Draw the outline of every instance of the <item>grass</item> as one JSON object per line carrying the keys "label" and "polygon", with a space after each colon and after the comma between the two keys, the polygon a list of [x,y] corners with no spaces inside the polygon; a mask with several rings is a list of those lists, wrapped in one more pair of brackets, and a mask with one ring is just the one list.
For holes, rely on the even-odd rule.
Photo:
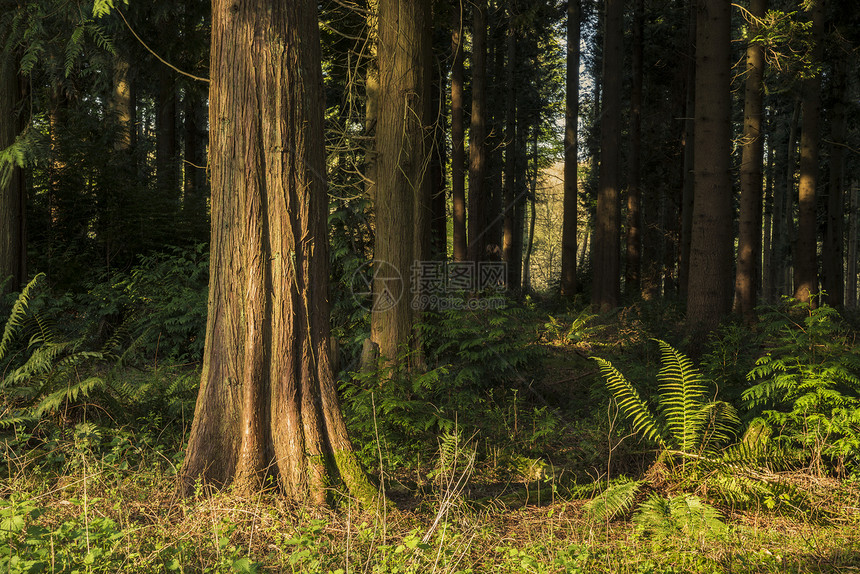
{"label": "grass", "polygon": [[[465,470],[456,464],[422,491],[404,494],[418,499],[384,515],[362,512],[347,498],[337,510],[287,506],[274,493],[263,491],[250,498],[239,498],[229,491],[180,499],[175,497],[174,467],[162,448],[138,447],[128,440],[121,463],[110,457],[111,438],[104,435],[98,449],[78,435],[35,458],[7,452],[0,508],[0,567],[7,572],[248,572],[356,573],[579,572],[849,572],[860,568],[860,535],[857,502],[860,490],[850,483],[832,481],[814,485],[830,495],[831,514],[827,523],[810,521],[807,514],[784,511],[727,512],[729,529],[724,536],[693,539],[684,536],[656,538],[642,536],[626,519],[602,524],[589,521],[581,500],[552,491],[539,503],[511,506],[502,495],[475,502],[451,480]],[[47,458],[60,456],[65,461],[59,472],[51,472]],[[532,491],[552,483],[529,483]]]}

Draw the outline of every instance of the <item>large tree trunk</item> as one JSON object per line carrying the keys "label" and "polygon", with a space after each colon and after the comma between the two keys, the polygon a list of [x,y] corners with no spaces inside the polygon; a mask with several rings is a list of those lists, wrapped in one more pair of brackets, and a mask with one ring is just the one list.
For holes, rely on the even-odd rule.
{"label": "large tree trunk", "polygon": [[[17,290],[26,278],[26,248],[25,215],[26,197],[24,177],[21,167],[10,163],[0,165],[0,295],[5,290]],[[17,64],[14,59],[6,57],[0,64],[0,150],[5,149],[13,144],[23,128],[22,115],[19,106],[22,100],[22,85],[19,79]]]}
{"label": "large tree trunk", "polygon": [[746,60],[746,72],[743,147],[740,175],[741,187],[736,279],[735,284],[735,310],[747,320],[754,318],[758,289],[758,271],[761,252],[761,220],[759,216],[762,197],[762,169],[764,142],[762,131],[763,101],[762,84],[764,61],[764,47],[755,41],[761,27],[759,22],[766,12],[766,0],[751,0],[749,5],[750,19]]}
{"label": "large tree trunk", "polygon": [[485,258],[486,226],[485,183],[487,162],[485,145],[486,131],[486,95],[485,91],[486,69],[486,38],[487,34],[486,17],[486,0],[478,0],[473,6],[472,73],[472,100],[470,126],[468,239],[468,258],[476,262]]}
{"label": "large tree trunk", "polygon": [[824,240],[822,285],[826,295],[826,301],[833,306],[842,307],[844,303],[844,286],[843,263],[844,256],[843,236],[845,212],[844,197],[844,150],[846,131],[845,100],[845,90],[846,74],[844,61],[839,56],[833,59],[833,102],[831,110],[831,136],[829,172],[830,170],[829,190],[827,202],[827,222]]}
{"label": "large tree trunk", "polygon": [[635,0],[634,9],[632,63],[632,81],[630,117],[630,138],[629,177],[627,205],[625,288],[628,297],[637,296],[641,288],[641,201],[640,186],[641,130],[641,114],[643,71],[643,39],[644,17],[644,0]]}
{"label": "large tree trunk", "polygon": [[730,47],[731,4],[722,0],[699,0],[698,5],[696,69],[696,105],[694,146],[695,196],[694,202],[687,304],[687,330],[695,342],[700,342],[706,333],[715,328],[731,308],[732,248],[732,193],[730,169],[731,116]]}
{"label": "large tree trunk", "polygon": [[616,307],[620,301],[620,162],[621,124],[621,101],[623,54],[623,0],[606,0],[604,39],[602,92],[603,96],[600,135],[600,162],[597,206],[595,218],[594,255],[592,262],[593,278],[592,304],[597,310],[605,311]]}
{"label": "large tree trunk", "polygon": [[[797,240],[794,264],[794,274],[795,278],[794,297],[798,301],[815,303],[811,299],[818,291],[816,188],[818,181],[818,170],[820,134],[821,76],[819,72],[803,82],[800,170],[798,196],[798,221]],[[811,9],[813,53],[813,63],[818,64],[822,61],[824,28],[823,0],[813,0]]]}
{"label": "large tree trunk", "polygon": [[578,163],[579,74],[580,46],[580,0],[569,0],[567,12],[567,37],[565,115],[564,184],[560,288],[562,296],[573,297],[577,292],[577,269]]}
{"label": "large tree trunk", "polygon": [[181,486],[188,493],[198,479],[215,486],[233,482],[240,492],[252,492],[273,474],[287,498],[298,503],[324,502],[333,482],[339,479],[351,493],[367,504],[378,497],[357,464],[339,408],[329,354],[328,260],[327,229],[328,204],[324,154],[322,81],[316,4],[305,0],[275,4],[261,0],[243,2],[213,0],[210,101],[212,189],[212,235],[208,317],[202,378],[187,453],[181,472]]}
{"label": "large tree trunk", "polygon": [[465,261],[467,256],[465,175],[465,152],[464,148],[465,130],[464,126],[463,65],[463,48],[462,43],[463,21],[462,3],[454,2],[452,9],[452,37],[451,110],[452,164],[451,170],[452,186],[453,228],[453,261]]}
{"label": "large tree trunk", "polygon": [[374,279],[374,311],[371,316],[371,338],[378,345],[381,356],[390,361],[395,360],[411,347],[417,348],[414,330],[413,300],[420,300],[420,293],[409,292],[408,285],[415,262],[426,260],[429,231],[430,181],[428,170],[432,134],[429,118],[430,67],[428,60],[430,45],[430,10],[428,0],[379,0],[379,72],[380,76],[379,115],[377,130],[378,173],[375,210],[376,216],[375,259],[378,265]]}

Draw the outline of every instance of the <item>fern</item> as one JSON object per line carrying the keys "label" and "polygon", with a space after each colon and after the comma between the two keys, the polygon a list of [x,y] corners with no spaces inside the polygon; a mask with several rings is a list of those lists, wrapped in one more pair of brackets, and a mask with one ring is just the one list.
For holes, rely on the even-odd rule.
{"label": "fern", "polygon": [[664,449],[668,447],[664,436],[664,432],[648,406],[633,386],[610,362],[598,357],[592,357],[597,363],[607,385],[619,406],[633,426],[634,431],[649,440],[657,441]]}
{"label": "fern", "polygon": [[653,493],[639,508],[632,520],[640,533],[660,538],[676,538],[680,536],[702,542],[706,538],[723,535],[728,531],[720,513],[713,507],[701,501],[699,497],[689,494],[682,494],[668,499]]}
{"label": "fern", "polygon": [[637,496],[645,481],[641,480],[635,481],[625,480],[610,486],[587,503],[584,508],[590,519],[598,521],[607,521],[629,511],[633,506]]}
{"label": "fern", "polygon": [[45,276],[43,273],[38,274],[26,285],[17,298],[7,319],[4,327],[2,339],[0,339],[0,361],[6,360],[12,342],[17,332],[23,325],[27,314],[30,301],[33,295],[33,291],[37,285]]}
{"label": "fern", "polygon": [[660,382],[660,405],[675,447],[686,453],[700,450],[703,429],[705,420],[706,388],[699,371],[693,367],[692,361],[661,340],[655,340],[660,347],[662,367],[656,376]]}

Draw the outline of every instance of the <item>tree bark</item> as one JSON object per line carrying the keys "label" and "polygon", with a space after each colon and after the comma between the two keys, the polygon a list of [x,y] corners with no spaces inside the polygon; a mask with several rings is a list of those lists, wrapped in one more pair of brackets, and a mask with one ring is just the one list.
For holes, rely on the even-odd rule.
{"label": "tree bark", "polygon": [[680,214],[681,220],[680,225],[678,275],[678,294],[682,300],[686,300],[688,292],[690,253],[695,192],[694,159],[695,147],[694,143],[695,125],[697,12],[697,0],[689,0],[689,18],[687,47],[689,51],[686,60],[686,98],[684,124],[682,136],[683,154],[683,166]]}
{"label": "tree bark", "polygon": [[371,202],[375,202],[375,187],[377,179],[377,163],[376,140],[378,113],[379,81],[378,54],[378,0],[368,0],[366,21],[368,50],[365,80],[365,137],[367,138],[365,148],[364,185],[366,196]]}
{"label": "tree bark", "polygon": [[419,299],[420,293],[410,292],[408,285],[415,262],[425,260],[428,253],[430,209],[429,155],[432,143],[432,129],[429,114],[430,69],[428,59],[430,51],[430,10],[428,0],[379,0],[379,64],[380,84],[377,132],[378,173],[375,210],[376,216],[375,259],[379,266],[375,271],[374,286],[374,311],[371,315],[371,338],[379,346],[381,357],[393,362],[411,347],[418,348],[416,334],[413,330],[415,316],[411,302]]}
{"label": "tree bark", "polygon": [[[798,221],[797,240],[794,264],[794,274],[795,278],[794,297],[797,301],[815,303],[812,296],[818,293],[817,227],[816,208],[816,189],[818,181],[818,170],[820,135],[821,73],[816,73],[811,77],[805,80],[803,85],[800,170],[798,197]],[[822,61],[824,28],[823,0],[812,0],[811,10],[813,48],[812,53],[813,63],[817,64]]]}
{"label": "tree bark", "polygon": [[620,301],[620,188],[621,99],[623,55],[623,0],[606,0],[604,39],[602,92],[603,96],[600,133],[600,161],[597,206],[595,220],[594,255],[592,262],[593,278],[592,305],[597,310],[606,311],[616,307]]}
{"label": "tree bark", "polygon": [[506,40],[507,63],[506,72],[506,88],[505,155],[504,178],[505,194],[503,240],[503,257],[507,264],[507,289],[515,294],[519,293],[521,285],[521,270],[522,244],[521,237],[517,237],[519,226],[516,219],[522,215],[519,208],[520,198],[517,192],[516,182],[517,140],[516,110],[517,106],[514,82],[514,69],[516,62],[516,41],[513,28],[509,28]]}
{"label": "tree bark", "polygon": [[577,245],[578,189],[578,132],[579,98],[580,24],[581,13],[580,0],[568,0],[567,17],[566,84],[565,107],[564,182],[561,265],[561,295],[572,298],[577,292]]}
{"label": "tree bark", "polygon": [[306,0],[272,4],[263,0],[249,0],[240,4],[228,0],[213,0],[210,98],[212,205],[211,273],[204,364],[189,445],[180,476],[183,490],[190,493],[198,479],[206,486],[233,483],[240,492],[249,493],[261,487],[266,476],[274,476],[286,497],[297,503],[323,503],[333,483],[339,479],[353,495],[369,505],[379,496],[359,467],[339,409],[329,353],[328,261],[327,230],[328,201],[325,174],[321,56],[316,4]]}
{"label": "tree bark", "polygon": [[843,240],[845,211],[844,198],[844,148],[846,135],[845,90],[846,77],[845,64],[839,55],[833,59],[833,78],[832,82],[833,102],[831,109],[831,137],[829,170],[830,174],[827,204],[827,221],[824,240],[822,285],[826,295],[826,300],[829,305],[841,308],[844,304],[844,285],[843,262],[844,257]]}
{"label": "tree bark", "polygon": [[644,0],[635,0],[634,8],[632,63],[632,82],[630,110],[630,137],[629,178],[627,204],[625,287],[628,297],[639,295],[641,287],[641,256],[642,252],[640,172],[641,156],[641,114],[643,71]]}
{"label": "tree bark", "polygon": [[486,95],[485,91],[486,73],[486,0],[477,0],[473,7],[472,72],[472,100],[470,126],[468,230],[468,259],[476,262],[484,259],[486,234],[485,199],[485,185],[487,161],[485,145],[486,133]]}
{"label": "tree bark", "polygon": [[453,261],[465,261],[467,257],[465,177],[465,158],[464,141],[465,137],[463,101],[463,56],[462,35],[463,21],[462,4],[458,1],[453,3],[452,42],[451,116],[452,158],[451,176],[452,180],[453,234]]}
{"label": "tree bark", "polygon": [[762,132],[763,98],[762,82],[764,63],[764,47],[754,41],[761,27],[760,20],[765,16],[767,0],[751,0],[749,6],[749,37],[746,56],[746,69],[743,147],[740,174],[741,187],[736,279],[735,284],[735,311],[743,316],[748,322],[754,318],[758,289],[758,262],[761,256],[761,246],[762,226],[759,214],[762,198],[762,172],[764,137]]}
{"label": "tree bark", "polygon": [[846,268],[847,274],[846,297],[846,306],[852,309],[857,308],[857,283],[858,279],[857,272],[858,240],[858,220],[860,220],[860,188],[856,180],[852,182],[849,194],[849,225],[848,238],[847,261]]}
{"label": "tree bark", "polygon": [[171,210],[167,213],[174,213],[179,206],[179,185],[177,155],[176,121],[177,117],[176,88],[172,70],[162,67],[159,72],[158,79],[158,91],[156,117],[156,171],[157,185],[164,203],[161,211]]}
{"label": "tree bark", "polygon": [[[0,164],[0,295],[5,290],[18,290],[26,279],[26,233],[25,229],[26,195],[24,176],[22,168],[12,163]],[[12,146],[24,127],[22,111],[19,107],[22,101],[22,84],[19,80],[17,61],[13,58],[7,57],[0,64],[0,151]]]}
{"label": "tree bark", "polygon": [[708,331],[717,327],[720,321],[731,309],[732,249],[732,194],[730,170],[731,115],[730,48],[731,4],[722,0],[699,0],[697,8],[696,97],[696,118],[694,144],[695,197],[694,201],[687,303],[687,332],[695,342],[701,342]]}

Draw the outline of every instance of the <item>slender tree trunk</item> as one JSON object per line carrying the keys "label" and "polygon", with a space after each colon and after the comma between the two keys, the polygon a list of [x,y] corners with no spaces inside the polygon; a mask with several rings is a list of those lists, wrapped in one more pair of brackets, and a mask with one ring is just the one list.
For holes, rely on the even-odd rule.
{"label": "slender tree trunk", "polygon": [[749,322],[754,318],[758,289],[758,263],[761,253],[761,219],[759,215],[762,198],[762,172],[764,137],[762,132],[763,98],[762,82],[764,63],[764,47],[754,40],[758,35],[761,27],[759,22],[765,16],[767,0],[751,0],[749,6],[750,23],[746,59],[746,70],[743,147],[740,171],[741,188],[737,264],[735,287],[735,311],[739,313]]}
{"label": "slender tree trunk", "polygon": [[827,202],[827,222],[824,240],[823,257],[823,286],[828,304],[841,308],[844,304],[844,286],[843,263],[844,256],[843,241],[845,211],[844,192],[844,148],[846,135],[845,94],[846,71],[844,61],[838,57],[833,59],[833,103],[831,109],[831,136],[829,172],[830,170],[829,190]]}
{"label": "slender tree trunk", "polygon": [[530,185],[529,204],[530,208],[529,223],[528,241],[524,259],[523,270],[523,291],[529,294],[532,290],[531,277],[531,256],[534,244],[536,216],[536,198],[538,174],[538,153],[537,142],[538,126],[535,125],[532,140],[532,150],[533,172]]}
{"label": "slender tree trunk", "polygon": [[[795,279],[794,296],[798,301],[815,303],[811,298],[818,292],[817,225],[816,210],[816,189],[818,181],[818,170],[820,135],[821,80],[820,72],[803,82],[802,122],[801,139],[800,174],[798,196],[798,226],[794,270]],[[824,28],[823,0],[813,0],[811,7],[813,54],[813,62],[817,64],[822,61]]]}
{"label": "slender tree trunk", "polygon": [[451,109],[452,165],[451,170],[452,188],[453,226],[453,261],[465,261],[467,257],[465,177],[465,153],[464,148],[465,130],[464,126],[463,65],[463,49],[462,42],[463,20],[462,4],[458,1],[454,1],[452,8],[453,19],[452,24],[452,50]]}
{"label": "slender tree trunk", "polygon": [[[447,256],[447,186],[445,168],[447,163],[446,142],[446,129],[445,96],[447,69],[442,63],[429,66],[432,71],[432,81],[430,93],[430,115],[428,119],[432,126],[431,177],[432,209],[430,249],[429,254],[431,259],[445,261]],[[440,53],[444,52],[446,47],[435,40],[432,48]],[[437,29],[440,33],[438,37],[434,28],[433,38],[442,37],[444,33],[444,29]]]}
{"label": "slender tree trunk", "polygon": [[520,201],[515,183],[516,176],[517,146],[516,103],[516,93],[514,83],[514,70],[516,62],[516,40],[512,27],[508,32],[506,39],[507,65],[506,70],[506,92],[505,153],[504,181],[505,193],[503,240],[503,255],[506,262],[508,275],[507,286],[508,290],[518,294],[521,286],[521,240],[517,242],[517,218],[520,214],[518,207]]}
{"label": "slender tree trunk", "polygon": [[627,204],[625,287],[628,297],[638,295],[641,289],[641,197],[640,186],[641,142],[641,117],[643,65],[644,0],[635,0],[634,7],[632,65],[632,82],[630,110],[630,135],[629,178]]}
{"label": "slender tree trunk", "polygon": [[600,165],[594,243],[592,304],[597,310],[606,311],[617,306],[620,301],[620,172],[621,112],[623,26],[623,0],[606,0],[604,37],[602,90],[603,96],[600,136]]}
{"label": "slender tree trunk", "polygon": [[773,298],[777,299],[780,295],[787,295],[791,292],[790,269],[791,244],[789,238],[793,236],[793,225],[792,220],[794,189],[794,179],[796,168],[796,159],[797,129],[801,108],[800,100],[794,99],[791,114],[787,121],[787,138],[785,150],[785,164],[777,172],[779,176],[775,189],[773,235],[773,263],[772,272]]}
{"label": "slender tree trunk", "polygon": [[567,11],[567,31],[565,123],[564,174],[564,187],[561,260],[561,295],[573,298],[577,290],[577,264],[578,172],[578,132],[579,98],[580,24],[581,13],[580,0],[569,0]]}
{"label": "slender tree trunk", "polygon": [[[765,302],[770,304],[773,300],[772,291],[772,274],[773,254],[772,245],[774,214],[774,148],[773,135],[768,135],[767,140],[767,158],[766,181],[763,220],[762,270],[761,275],[762,287],[761,291]],[[772,113],[768,122],[773,118]]]}
{"label": "slender tree trunk", "polygon": [[378,114],[379,80],[378,55],[378,0],[368,0],[366,21],[367,35],[367,62],[365,76],[365,137],[367,138],[365,148],[364,179],[365,193],[371,202],[375,202],[375,188],[377,177],[377,164],[376,141]]}
{"label": "slender tree trunk", "polygon": [[205,240],[209,220],[206,207],[206,201],[209,196],[207,176],[207,166],[206,147],[208,140],[208,134],[206,128],[206,103],[204,98],[190,90],[186,90],[185,96],[184,131],[185,136],[184,165],[184,188],[182,210],[186,228],[194,241]]}
{"label": "slender tree trunk", "polygon": [[678,292],[681,299],[686,301],[688,293],[690,254],[693,220],[693,213],[695,194],[694,154],[695,150],[694,139],[695,127],[696,75],[697,0],[689,0],[689,15],[686,68],[686,99],[684,125],[682,138],[683,150],[683,166],[680,214],[681,218],[679,243]]}
{"label": "slender tree trunk", "polygon": [[158,92],[156,118],[156,170],[157,184],[165,203],[162,210],[169,209],[172,215],[179,205],[179,181],[178,177],[176,123],[177,116],[176,109],[176,89],[172,70],[162,67],[159,72],[158,79]]}
{"label": "slender tree trunk", "polygon": [[315,3],[304,0],[273,5],[263,0],[250,0],[241,4],[213,0],[210,101],[211,146],[212,210],[211,273],[206,341],[200,389],[186,457],[180,474],[183,491],[190,492],[197,480],[216,486],[233,482],[241,493],[256,492],[266,476],[275,476],[286,497],[297,503],[324,503],[333,481],[340,480],[354,496],[369,504],[378,497],[357,464],[339,408],[329,353],[328,261],[327,232],[328,197],[325,176],[321,55]]}
{"label": "slender tree trunk", "polygon": [[858,279],[857,270],[858,242],[858,222],[860,219],[860,188],[856,180],[852,182],[849,194],[849,224],[847,258],[846,268],[847,272],[846,299],[846,304],[850,309],[855,309],[858,303],[857,294],[857,283]]}
{"label": "slender tree trunk", "polygon": [[379,0],[379,116],[377,130],[378,173],[375,210],[376,216],[375,259],[379,266],[374,273],[374,311],[371,315],[371,338],[378,345],[381,356],[393,362],[412,346],[417,347],[412,301],[420,299],[420,293],[410,292],[409,283],[414,263],[426,260],[429,235],[430,180],[428,170],[432,133],[430,128],[429,105],[430,72],[428,58],[430,47],[430,10],[428,0]]}
{"label": "slender tree trunk", "polygon": [[[488,167],[487,183],[485,187],[485,196],[487,200],[487,232],[485,244],[485,252],[487,259],[497,261],[502,259],[503,227],[503,141],[505,105],[503,97],[489,97],[487,101],[487,114],[489,121],[486,143]],[[504,94],[504,27],[503,23],[504,7],[501,2],[495,2],[488,9],[488,55],[487,94]]]}
{"label": "slender tree trunk", "polygon": [[687,305],[687,330],[695,342],[701,342],[707,332],[717,327],[720,321],[731,309],[732,247],[732,194],[730,168],[731,118],[730,45],[731,5],[723,0],[699,0],[697,10],[696,121],[694,143],[695,193]]}
{"label": "slender tree trunk", "polygon": [[[0,167],[0,294],[7,290],[17,290],[26,279],[26,234],[25,225],[26,191],[23,171],[20,166],[4,162]],[[0,151],[12,145],[24,127],[24,112],[20,107],[22,100],[22,84],[19,79],[17,62],[13,58],[7,57],[0,61]]]}
{"label": "slender tree trunk", "polygon": [[486,0],[477,0],[473,7],[472,72],[472,98],[470,130],[469,177],[468,253],[469,259],[476,262],[484,258],[486,231],[485,203],[486,155],[485,143],[486,135],[486,95],[485,91],[486,71]]}

